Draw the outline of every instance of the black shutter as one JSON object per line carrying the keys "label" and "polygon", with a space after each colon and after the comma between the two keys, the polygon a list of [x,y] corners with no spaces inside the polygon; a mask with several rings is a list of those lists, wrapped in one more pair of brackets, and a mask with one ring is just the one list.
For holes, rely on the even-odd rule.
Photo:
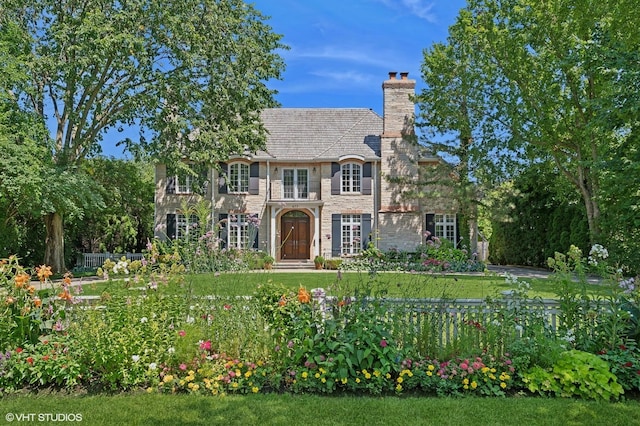
{"label": "black shutter", "polygon": [[361,236],[362,250],[367,249],[368,244],[371,240],[371,233],[372,221],[371,214],[362,214],[362,223]]}
{"label": "black shutter", "polygon": [[331,195],[339,195],[341,192],[341,167],[339,163],[331,162]]}
{"label": "black shutter", "polygon": [[168,239],[175,239],[176,237],[176,214],[168,214],[166,215],[167,235]]}
{"label": "black shutter", "polygon": [[253,162],[250,166],[249,189],[249,194],[255,195],[259,195],[259,162]]}
{"label": "black shutter", "polygon": [[227,194],[228,192],[228,185],[227,181],[228,177],[227,175],[228,173],[228,165],[225,163],[220,163],[220,168],[218,180],[218,193],[221,194]]}
{"label": "black shutter", "polygon": [[432,240],[435,236],[435,214],[426,214],[426,231],[429,232],[429,236],[426,240]]}
{"label": "black shutter", "polygon": [[252,248],[256,250],[260,249],[259,248],[259,231],[256,227],[255,234],[255,235]]}
{"label": "black shutter", "polygon": [[332,257],[340,257],[341,253],[341,214],[332,214],[332,244],[331,242],[332,250]]}
{"label": "black shutter", "polygon": [[169,194],[175,194],[176,190],[176,176],[167,176],[166,187],[166,193]]}
{"label": "black shutter", "polygon": [[361,191],[363,195],[371,195],[372,191],[372,164],[369,162],[363,164],[362,169],[363,178],[362,181],[362,186]]}
{"label": "black shutter", "polygon": [[219,243],[219,248],[222,249],[227,248],[228,232],[228,222],[227,224],[228,217],[228,213],[220,213],[218,216],[218,223],[219,229],[218,233]]}
{"label": "black shutter", "polygon": [[201,193],[202,195],[206,194],[208,189],[209,183],[209,168],[206,166],[201,166],[200,173],[200,185]]}

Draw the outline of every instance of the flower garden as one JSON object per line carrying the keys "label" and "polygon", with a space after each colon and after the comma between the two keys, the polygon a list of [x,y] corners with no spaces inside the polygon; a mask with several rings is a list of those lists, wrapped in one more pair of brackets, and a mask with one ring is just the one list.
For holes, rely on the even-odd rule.
{"label": "flower garden", "polygon": [[[507,397],[517,395],[542,395],[608,400],[639,397],[640,367],[638,308],[640,297],[634,278],[623,278],[621,269],[608,269],[605,250],[596,246],[587,258],[575,248],[550,260],[559,309],[554,324],[527,293],[527,282],[508,276],[511,291],[508,300],[489,298],[477,307],[455,311],[461,318],[453,330],[443,326],[455,314],[447,308],[426,308],[410,297],[394,303],[375,285],[376,270],[365,271],[370,280],[356,286],[343,284],[338,278],[331,289],[300,286],[296,291],[267,280],[252,294],[240,297],[196,296],[191,290],[184,254],[153,242],[142,261],[107,262],[100,272],[115,284],[91,304],[82,299],[82,288],[74,285],[69,275],[54,285],[49,267],[41,266],[30,272],[13,257],[0,262],[0,286],[3,291],[0,321],[0,394],[49,389],[95,392],[145,391],[151,393],[215,395],[270,393],[313,394]],[[584,290],[588,272],[598,270],[604,277],[607,295],[595,297]],[[168,288],[181,288],[179,297]]]}

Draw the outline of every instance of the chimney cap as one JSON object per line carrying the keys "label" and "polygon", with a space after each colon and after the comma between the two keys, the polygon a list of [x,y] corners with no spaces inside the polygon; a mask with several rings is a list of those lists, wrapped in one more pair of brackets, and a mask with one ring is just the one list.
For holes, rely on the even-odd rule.
{"label": "chimney cap", "polygon": [[409,72],[400,72],[401,78],[403,80],[407,80]]}
{"label": "chimney cap", "polygon": [[395,71],[390,71],[389,74],[389,79],[391,80],[395,80],[397,75],[397,72]]}

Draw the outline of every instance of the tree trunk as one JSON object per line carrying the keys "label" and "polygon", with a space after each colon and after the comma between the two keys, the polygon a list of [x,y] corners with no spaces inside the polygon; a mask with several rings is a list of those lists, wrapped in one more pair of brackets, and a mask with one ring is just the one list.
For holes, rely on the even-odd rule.
{"label": "tree trunk", "polygon": [[46,230],[46,241],[45,256],[44,263],[51,267],[52,272],[57,273],[61,273],[65,271],[64,258],[64,243],[63,218],[61,214],[55,212],[44,215],[44,219]]}

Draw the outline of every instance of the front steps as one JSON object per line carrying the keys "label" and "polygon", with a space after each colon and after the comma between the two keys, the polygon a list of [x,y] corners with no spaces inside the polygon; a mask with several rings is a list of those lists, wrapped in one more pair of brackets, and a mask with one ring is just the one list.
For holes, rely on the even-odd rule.
{"label": "front steps", "polygon": [[273,270],[301,270],[299,271],[315,270],[315,266],[313,261],[309,260],[283,260],[275,262],[273,266]]}

